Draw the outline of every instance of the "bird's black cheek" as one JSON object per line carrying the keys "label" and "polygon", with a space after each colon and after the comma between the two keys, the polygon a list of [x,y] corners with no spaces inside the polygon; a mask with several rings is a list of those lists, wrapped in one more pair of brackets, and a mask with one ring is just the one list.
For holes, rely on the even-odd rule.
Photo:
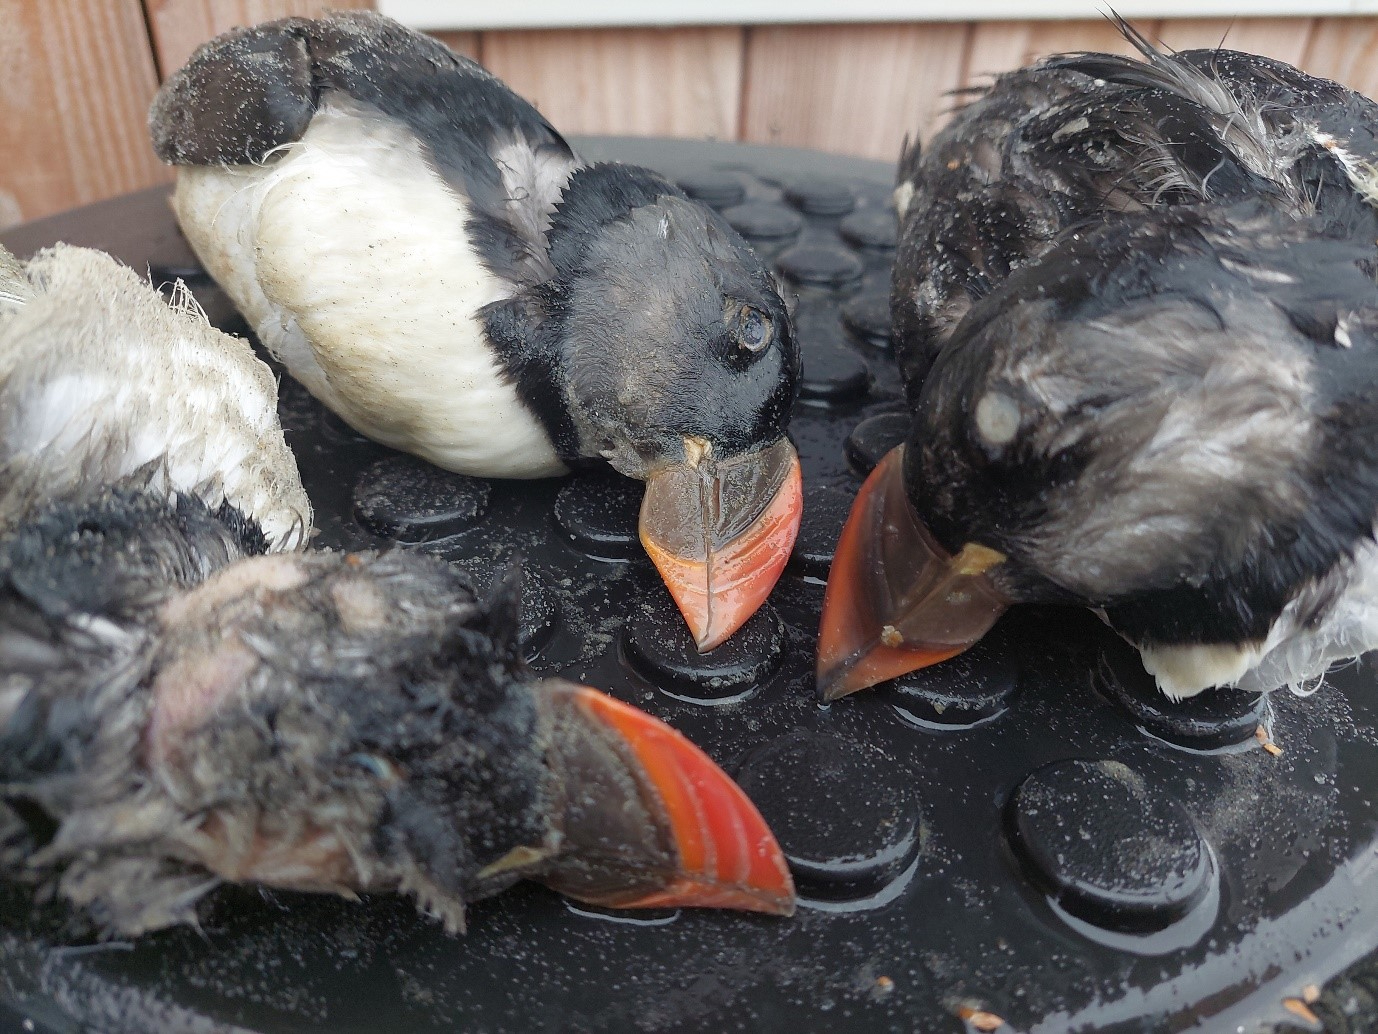
{"label": "bird's black cheek", "polygon": [[792,372],[785,368],[780,353],[771,351],[746,369],[738,370],[709,358],[689,375],[667,385],[650,400],[642,399],[638,409],[643,415],[630,430],[634,439],[643,451],[678,455],[684,438],[690,436],[708,439],[722,455],[741,453],[777,439],[783,434],[797,390]]}
{"label": "bird's black cheek", "polygon": [[719,431],[723,446],[731,450],[742,450],[777,439],[785,430],[798,390],[796,373],[785,364],[783,355],[773,352],[735,378],[736,383],[728,386],[729,398],[737,403],[730,411],[737,419],[729,425],[726,421]]}
{"label": "bird's black cheek", "polygon": [[452,895],[460,894],[466,876],[477,868],[453,817],[430,802],[413,796],[408,787],[403,786],[388,796],[376,836],[376,848],[383,858],[402,856],[412,860],[428,880]]}
{"label": "bird's black cheek", "polygon": [[763,438],[773,431],[782,433],[788,423],[791,411],[799,393],[799,382],[800,367],[797,361],[786,366],[774,380],[774,388],[768,395],[760,411],[760,419],[756,433]]}

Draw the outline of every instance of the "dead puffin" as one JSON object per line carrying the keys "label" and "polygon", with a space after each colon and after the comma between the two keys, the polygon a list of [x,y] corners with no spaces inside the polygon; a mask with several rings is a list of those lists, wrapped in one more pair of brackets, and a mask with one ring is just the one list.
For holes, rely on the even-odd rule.
{"label": "dead puffin", "polygon": [[403,892],[452,929],[462,928],[465,904],[529,877],[584,901],[619,907],[728,906],[787,915],[793,908],[793,887],[780,850],[749,800],[703,753],[665,725],[592,689],[532,675],[516,648],[518,581],[514,571],[482,600],[456,568],[422,555],[302,551],[310,511],[276,417],[273,377],[244,343],[215,332],[189,300],[172,309],[128,270],[97,253],[59,247],[23,265],[0,255],[0,745],[0,877],[33,884],[81,909],[103,932],[129,935],[195,919],[198,900],[227,880],[330,893]]}
{"label": "dead puffin", "polygon": [[1256,691],[1309,685],[1332,664],[1378,646],[1378,438],[1378,293],[1374,285],[1378,220],[1373,207],[1378,106],[1357,94],[1267,59],[1221,51],[1163,55],[1129,29],[1145,60],[1098,54],[1066,56],[1001,77],[920,153],[915,146],[901,162],[896,199],[903,223],[891,297],[896,340],[914,416],[908,438],[873,471],[852,507],[829,579],[819,647],[819,690],[830,700],[949,657],[971,645],[1012,603],[1033,602],[1091,607],[1136,647],[1164,693],[1177,699],[1225,684]]}
{"label": "dead puffin", "polygon": [[616,164],[584,164],[538,112],[483,69],[434,40],[372,13],[344,12],[313,20],[290,18],[228,33],[204,45],[160,90],[149,119],[159,157],[179,168],[174,207],[187,239],[269,348],[314,395],[364,434],[452,470],[485,477],[540,478],[598,459],[647,484],[640,520],[641,539],[704,652],[721,643],[759,607],[778,578],[799,527],[801,498],[798,456],[784,436],[800,366],[788,314],[765,266],[721,217],[648,169]]}

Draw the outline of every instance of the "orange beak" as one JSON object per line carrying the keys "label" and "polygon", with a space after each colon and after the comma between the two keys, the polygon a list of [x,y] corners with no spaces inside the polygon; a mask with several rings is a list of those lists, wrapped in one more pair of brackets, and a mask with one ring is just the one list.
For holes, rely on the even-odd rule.
{"label": "orange beak", "polygon": [[917,518],[904,490],[904,445],[888,453],[863,484],[842,531],[828,579],[821,620],[817,674],[820,695],[829,701],[955,656],[984,635],[1012,602],[996,589],[986,572],[1004,561],[1000,552],[969,542],[955,558],[946,552]]}
{"label": "orange beak", "polygon": [[666,466],[649,477],[640,515],[640,538],[689,627],[701,653],[708,652],[729,638],[767,599],[791,554],[802,516],[802,479],[798,454],[785,438],[760,451],[716,461],[707,443],[688,438],[685,462]]}
{"label": "orange beak", "polygon": [[[569,804],[566,837],[578,850],[539,878],[553,888],[589,903],[618,908],[708,907],[791,915],[795,905],[794,885],[780,847],[750,799],[710,758],[676,731],[643,712],[595,690],[567,683],[552,683],[562,709],[577,721],[585,741],[572,768],[584,777]],[[619,799],[619,793],[636,787],[637,801]],[[628,823],[629,815],[650,815],[654,821]],[[613,774],[605,765],[613,758],[621,774]]]}

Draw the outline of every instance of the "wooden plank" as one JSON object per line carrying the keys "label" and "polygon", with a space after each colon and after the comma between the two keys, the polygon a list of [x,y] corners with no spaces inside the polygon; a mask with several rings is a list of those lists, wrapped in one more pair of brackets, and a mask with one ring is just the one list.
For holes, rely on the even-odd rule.
{"label": "wooden plank", "polygon": [[1378,31],[1378,18],[1318,18],[1301,66],[1308,72],[1338,81],[1371,97],[1378,97]]}
{"label": "wooden plank", "polygon": [[742,73],[742,32],[740,28],[706,28],[496,32],[482,34],[481,51],[483,64],[538,107],[555,126],[566,134],[588,133],[662,135],[732,139],[738,135]]}
{"label": "wooden plank", "polygon": [[163,78],[180,68],[200,44],[231,28],[291,16],[315,16],[326,10],[375,8],[374,0],[144,0],[155,46],[158,67]]}
{"label": "wooden plank", "polygon": [[482,3],[472,0],[379,0],[381,10],[405,23],[429,30],[465,29],[487,31],[532,28],[570,28],[740,24],[745,25],[827,24],[846,22],[855,24],[1086,19],[1110,7],[1133,19],[1220,17],[1310,17],[1375,12],[1375,0],[1114,0],[1113,4],[1079,0],[915,0],[789,0],[694,0],[688,3],[649,3],[644,0],[509,0],[499,3]]}
{"label": "wooden plank", "polygon": [[[967,64],[967,85],[986,85],[993,75],[1027,65],[1052,54],[1086,51],[1133,54],[1133,48],[1109,21],[1103,18],[1094,20],[1027,22],[983,22],[975,24]],[[1133,25],[1150,38],[1155,38],[1159,28],[1158,21],[1135,19]]]}
{"label": "wooden plank", "polygon": [[477,61],[481,61],[480,50],[480,34],[476,32],[450,31],[440,31],[431,33],[456,52]]}
{"label": "wooden plank", "polygon": [[1159,37],[1164,44],[1174,50],[1225,48],[1263,55],[1298,65],[1303,61],[1314,27],[1314,19],[1304,18],[1203,19],[1165,19],[1159,30]]}
{"label": "wooden plank", "polygon": [[153,155],[147,136],[146,111],[158,83],[139,0],[64,0],[58,3],[0,0],[0,54],[5,70],[0,79],[0,154],[6,158],[0,181],[0,225],[16,222],[158,183],[168,175]]}
{"label": "wooden plank", "polygon": [[954,103],[950,93],[964,81],[969,24],[933,24],[760,27],[748,30],[742,132],[747,141],[813,148],[890,160],[896,159],[904,136],[918,131],[925,137],[939,124]]}

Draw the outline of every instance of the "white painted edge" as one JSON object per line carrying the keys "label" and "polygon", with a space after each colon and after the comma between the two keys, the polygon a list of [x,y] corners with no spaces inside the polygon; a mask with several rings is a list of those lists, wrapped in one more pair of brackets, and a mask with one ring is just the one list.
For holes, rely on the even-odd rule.
{"label": "white painted edge", "polygon": [[1085,19],[1102,17],[1110,6],[1127,18],[1256,17],[1299,17],[1378,13],[1378,0],[1116,0],[1110,5],[1087,0],[857,0],[684,0],[675,3],[651,0],[507,0],[501,4],[485,0],[378,0],[379,11],[415,28],[433,30],[615,26],[724,25],[803,23]]}

